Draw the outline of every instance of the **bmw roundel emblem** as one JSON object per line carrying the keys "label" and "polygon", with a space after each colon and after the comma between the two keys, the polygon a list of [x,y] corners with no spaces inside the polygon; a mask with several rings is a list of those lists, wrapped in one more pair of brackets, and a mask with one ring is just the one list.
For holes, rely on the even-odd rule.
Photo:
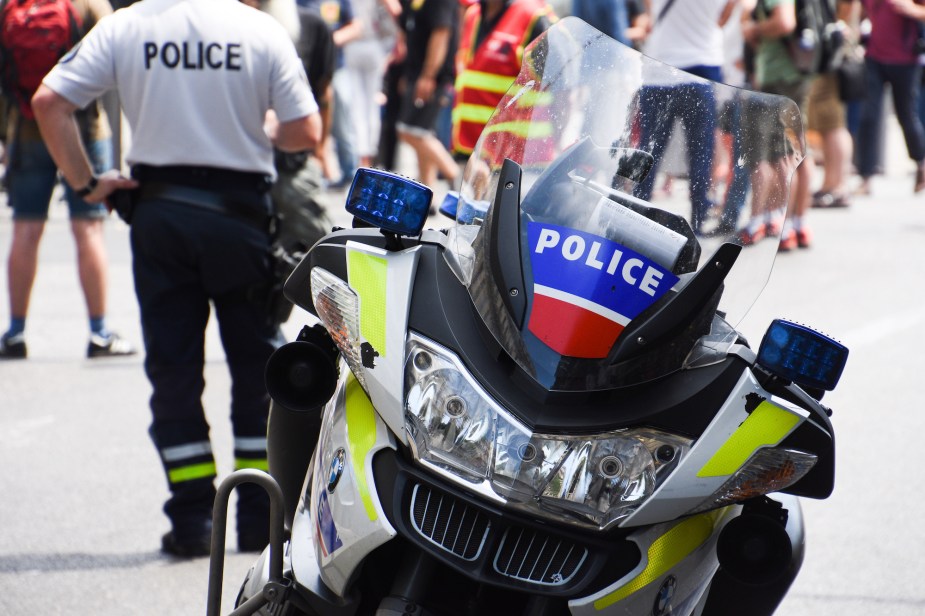
{"label": "bmw roundel emblem", "polygon": [[338,448],[335,452],[331,461],[329,477],[327,488],[328,492],[333,493],[344,471],[346,454],[344,448]]}
{"label": "bmw roundel emblem", "polygon": [[658,592],[652,611],[652,616],[668,616],[672,613],[671,606],[671,601],[675,592],[677,584],[677,579],[673,576],[668,576],[663,583]]}

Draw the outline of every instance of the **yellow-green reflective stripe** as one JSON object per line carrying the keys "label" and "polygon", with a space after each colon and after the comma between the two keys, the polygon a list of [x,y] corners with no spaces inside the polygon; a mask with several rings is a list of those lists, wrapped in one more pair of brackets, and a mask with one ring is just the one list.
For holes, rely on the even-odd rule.
{"label": "yellow-green reflective stripe", "polygon": [[350,458],[359,493],[369,520],[373,521],[377,519],[377,514],[371,497],[365,469],[365,460],[376,441],[376,429],[375,412],[371,402],[355,377],[349,375],[345,388],[345,398],[347,433],[350,450]]}
{"label": "yellow-green reflective stripe", "polygon": [[712,477],[733,475],[760,447],[777,445],[801,421],[801,417],[770,402],[764,400],[757,407],[714,454],[711,458],[697,473],[697,477]]}
{"label": "yellow-green reflective stripe", "polygon": [[478,71],[465,71],[458,76],[456,83],[456,88],[461,89],[465,87],[469,87],[485,91],[500,93],[506,92],[514,82],[514,77],[497,75]]}
{"label": "yellow-green reflective stripe", "polygon": [[235,470],[248,469],[255,469],[267,472],[269,471],[268,466],[268,460],[264,458],[263,459],[257,458],[235,458]]}
{"label": "yellow-green reflective stripe", "polygon": [[452,112],[452,119],[454,122],[467,121],[483,124],[487,123],[495,109],[494,107],[461,103],[454,108]]}
{"label": "yellow-green reflective stripe", "polygon": [[505,122],[486,126],[484,133],[507,132],[521,137],[540,138],[552,135],[552,126],[547,122]]}
{"label": "yellow-green reflective stripe", "polygon": [[655,540],[648,549],[646,566],[642,572],[625,585],[594,602],[595,610],[602,610],[623,599],[659,578],[707,541],[713,532],[716,522],[726,509],[721,509],[686,519]]}
{"label": "yellow-green reflective stripe", "polygon": [[384,359],[386,355],[386,307],[387,261],[380,257],[357,251],[350,251],[347,256],[348,260],[348,282],[360,298],[360,326],[361,334]]}
{"label": "yellow-green reflective stripe", "polygon": [[168,470],[168,478],[170,483],[180,483],[186,481],[203,478],[216,476],[216,466],[214,462],[204,463],[180,467]]}

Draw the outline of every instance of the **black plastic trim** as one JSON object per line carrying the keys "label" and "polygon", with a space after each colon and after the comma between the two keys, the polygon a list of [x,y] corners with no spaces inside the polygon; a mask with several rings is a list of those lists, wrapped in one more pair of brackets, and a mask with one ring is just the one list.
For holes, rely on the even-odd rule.
{"label": "black plastic trim", "polygon": [[710,263],[704,266],[685,287],[661,304],[657,304],[651,316],[641,315],[637,317],[615,344],[609,356],[610,362],[616,364],[642,352],[644,348],[639,346],[640,339],[647,345],[676,336],[700,315],[722,287],[724,279],[732,268],[741,250],[741,246],[727,243],[720,246],[714,255],[709,259]]}
{"label": "black plastic trim", "polygon": [[587,431],[646,425],[693,437],[699,436],[712,419],[715,410],[723,404],[749,365],[742,359],[734,355],[715,365],[697,369],[679,371],[657,380],[637,386],[596,392],[557,392],[546,390],[524,372],[495,344],[473,306],[467,291],[449,268],[437,247],[422,245],[414,291],[414,296],[432,299],[412,302],[409,318],[409,328],[454,351],[487,392],[525,423],[537,431],[577,433]]}
{"label": "black plastic trim", "polygon": [[495,283],[507,309],[518,329],[523,325],[527,306],[523,271],[520,253],[520,200],[522,171],[519,165],[505,158],[499,177],[496,196],[494,201],[496,205],[491,210],[489,224],[491,231],[489,246],[489,261]]}
{"label": "black plastic trim", "polygon": [[[346,242],[351,240],[386,250],[390,241],[377,228],[368,229],[350,229],[337,231],[325,237],[316,244],[290,275],[284,286],[284,293],[289,300],[313,315],[317,315],[312,300],[310,282],[312,269],[318,265],[346,281],[347,277],[345,251]],[[415,245],[418,240],[406,238],[403,243],[407,249]]]}
{"label": "black plastic trim", "polygon": [[[701,434],[733,390],[749,364],[740,357],[732,356],[714,365],[692,370],[680,370],[656,380],[630,387],[590,392],[564,392],[547,390],[525,373],[501,350],[475,310],[467,290],[448,266],[438,245],[410,240],[409,245],[420,245],[420,254],[413,292],[416,299],[410,307],[409,328],[453,351],[490,395],[535,431],[579,433],[645,425],[694,438]],[[328,236],[316,245],[285,283],[286,295],[296,304],[314,314],[310,286],[310,270],[317,265],[346,280],[345,244],[351,239],[384,249],[386,240],[377,230],[344,230]]]}
{"label": "black plastic trim", "polygon": [[708,616],[747,615],[752,616],[772,616],[800,571],[805,553],[805,529],[801,510],[795,497],[776,494],[768,497],[780,503],[788,510],[788,519],[786,527],[793,550],[789,567],[778,579],[764,584],[748,584],[738,581],[726,571],[720,568],[713,577],[703,615]]}
{"label": "black plastic trim", "polygon": [[[603,588],[630,572],[640,562],[641,554],[636,544],[624,538],[628,532],[618,529],[605,533],[582,533],[566,527],[546,523],[494,507],[483,497],[472,495],[446,483],[401,458],[397,452],[387,449],[376,454],[373,460],[373,471],[378,494],[387,518],[403,538],[443,564],[477,582],[517,592],[555,597],[585,596]],[[521,581],[501,575],[493,570],[493,557],[507,528],[525,528],[568,540],[588,550],[588,557],[573,580],[561,586],[553,587]],[[485,548],[475,561],[466,561],[439,548],[423,537],[413,528],[409,515],[411,494],[415,484],[420,484],[464,502],[490,518],[491,524]]]}

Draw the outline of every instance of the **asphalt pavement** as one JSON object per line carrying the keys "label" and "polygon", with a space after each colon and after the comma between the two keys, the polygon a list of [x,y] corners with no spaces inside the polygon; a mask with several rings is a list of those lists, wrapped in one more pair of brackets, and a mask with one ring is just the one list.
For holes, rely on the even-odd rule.
{"label": "asphalt pavement", "polygon": [[[160,509],[168,489],[148,434],[150,387],[143,373],[142,357],[86,360],[87,327],[65,207],[56,202],[46,230],[28,322],[29,360],[0,363],[0,614],[197,615],[205,613],[208,561],[175,561],[159,554],[159,537],[169,526]],[[925,291],[922,269],[925,258],[925,195],[912,196],[912,169],[893,127],[888,174],[875,179],[873,196],[856,198],[850,209],[812,210],[808,219],[816,236],[813,248],[780,255],[766,290],[740,328],[756,343],[771,319],[780,316],[813,325],[848,345],[852,353],[839,388],[824,399],[833,409],[838,449],[837,486],[830,500],[804,502],[809,537],[803,570],[778,613],[791,616],[925,615],[925,561],[918,550],[925,548],[925,481],[919,467],[925,423],[919,386],[923,379],[925,336]],[[105,229],[110,261],[109,325],[140,347],[141,337],[133,291],[127,226],[113,218]],[[221,474],[231,471],[231,436],[228,421],[229,381],[214,321],[206,334],[206,405]],[[227,612],[254,555],[237,553],[230,541],[223,604]],[[5,258],[11,235],[10,209],[0,206],[0,252]],[[0,325],[6,325],[6,267],[0,273]],[[328,194],[330,209],[340,220],[343,193]],[[297,309],[285,328],[292,337],[306,314]]]}

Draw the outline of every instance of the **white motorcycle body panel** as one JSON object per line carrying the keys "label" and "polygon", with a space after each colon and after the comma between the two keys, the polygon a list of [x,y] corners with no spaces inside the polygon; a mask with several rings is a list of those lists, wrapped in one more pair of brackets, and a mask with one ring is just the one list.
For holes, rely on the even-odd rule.
{"label": "white motorcycle body panel", "polygon": [[316,566],[326,586],[336,594],[343,596],[355,571],[367,554],[396,535],[396,531],[384,516],[372,476],[372,459],[376,452],[386,447],[396,448],[396,441],[404,442],[403,395],[405,348],[411,289],[419,255],[418,247],[392,253],[356,241],[345,245],[349,284],[360,299],[360,342],[369,349],[363,363],[364,390],[344,362],[339,366],[342,375],[335,394],[325,408],[323,426],[315,456],[310,490],[306,489],[293,523],[292,560],[295,578],[315,575]]}
{"label": "white motorcycle body panel", "polygon": [[[696,508],[719,489],[749,457],[763,447],[774,447],[808,418],[808,412],[773,396],[760,387],[751,370],[745,370],[734,390],[705,431],[677,467],[642,506],[621,523],[622,527],[642,526],[676,518]],[[769,417],[759,419],[757,414],[753,421],[765,421],[774,424],[762,432],[765,439],[757,442],[750,438],[744,425],[754,412],[751,408],[759,399]],[[707,466],[725,446],[741,450],[737,463],[721,472],[710,471]]]}
{"label": "white motorcycle body panel", "polygon": [[395,536],[396,532],[384,515],[373,478],[372,459],[376,452],[388,447],[395,449],[394,437],[346,365],[341,363],[341,375],[336,392],[324,410],[323,427],[310,478],[312,489],[306,491],[293,521],[292,544],[292,566],[296,579],[310,579],[319,573],[326,586],[337,595],[343,596],[354,573],[368,553]]}
{"label": "white motorcycle body panel", "polygon": [[364,377],[370,399],[377,412],[401,442],[405,442],[403,402],[403,378],[406,336],[411,292],[419,254],[418,247],[398,252],[389,252],[357,242],[346,242],[345,257],[348,263],[348,283],[360,298],[360,341],[371,349],[369,361],[364,361]]}

